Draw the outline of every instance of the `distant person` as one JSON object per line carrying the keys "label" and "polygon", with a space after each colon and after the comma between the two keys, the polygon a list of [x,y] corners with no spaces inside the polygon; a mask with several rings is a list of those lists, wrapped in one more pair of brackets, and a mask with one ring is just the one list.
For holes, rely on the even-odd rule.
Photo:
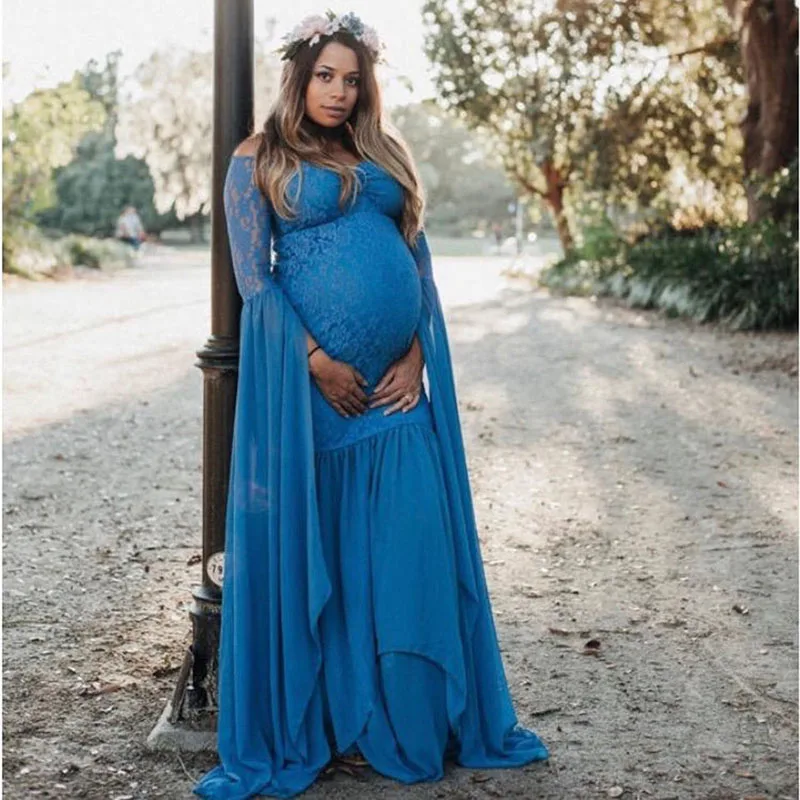
{"label": "distant person", "polygon": [[117,219],[115,237],[121,241],[130,245],[137,251],[141,244],[146,238],[146,234],[143,225],[135,207],[132,205],[127,205]]}
{"label": "distant person", "polygon": [[494,235],[497,252],[499,253],[501,249],[502,241],[502,225],[498,222],[494,222],[492,225],[492,231]]}

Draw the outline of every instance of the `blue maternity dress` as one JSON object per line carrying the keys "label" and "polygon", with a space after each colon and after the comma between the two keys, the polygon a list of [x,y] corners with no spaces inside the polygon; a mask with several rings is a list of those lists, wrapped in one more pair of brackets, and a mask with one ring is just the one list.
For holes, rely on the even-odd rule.
{"label": "blue maternity dress", "polygon": [[[483,570],[469,486],[446,331],[424,232],[410,249],[398,228],[404,196],[400,184],[376,163],[362,160],[356,168],[360,186],[353,203],[339,207],[340,178],[334,171],[304,161],[290,183],[288,195],[299,212],[291,221],[279,217],[254,185],[252,156],[233,156],[227,173],[224,201],[236,282],[243,299],[237,400],[227,511],[219,667],[218,765],[201,779],[193,791],[213,800],[244,800],[258,794],[289,798],[307,789],[334,754],[360,752],[377,772],[405,783],[441,779],[445,755],[466,767],[512,767],[548,758],[548,749],[535,733],[518,725],[506,681]],[[384,416],[385,405],[346,419],[328,404],[308,372],[305,330],[333,357],[353,365],[368,379],[367,394],[418,334],[425,361],[427,384],[415,409]]]}

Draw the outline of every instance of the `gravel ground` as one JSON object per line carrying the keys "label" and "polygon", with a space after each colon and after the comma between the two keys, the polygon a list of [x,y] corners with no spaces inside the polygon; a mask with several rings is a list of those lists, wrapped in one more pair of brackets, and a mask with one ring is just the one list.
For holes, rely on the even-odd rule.
{"label": "gravel ground", "polygon": [[[467,770],[448,763],[445,781],[404,787],[366,768],[318,780],[306,798],[602,798],[797,798],[797,337],[730,333],[585,299],[557,298],[500,275],[503,258],[441,258],[433,262],[447,311],[484,560],[509,680],[520,720],[540,734],[552,751],[551,761],[516,770]],[[110,275],[83,273],[68,281],[37,284],[4,281],[4,789],[6,798],[188,799],[193,781],[216,761],[213,756],[150,753],[143,744],[169,697],[189,635],[187,608],[200,567],[202,375],[193,365],[208,331],[208,254],[158,250],[134,269]]]}

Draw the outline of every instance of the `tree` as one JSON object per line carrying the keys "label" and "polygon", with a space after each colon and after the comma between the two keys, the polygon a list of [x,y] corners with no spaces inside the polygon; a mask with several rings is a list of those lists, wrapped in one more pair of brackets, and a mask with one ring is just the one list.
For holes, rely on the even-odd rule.
{"label": "tree", "polygon": [[[134,73],[135,86],[127,92],[118,127],[119,154],[131,154],[141,158],[148,164],[154,180],[156,208],[162,213],[173,207],[179,220],[187,222],[190,226],[193,241],[202,241],[204,218],[210,213],[210,198],[212,151],[213,54],[209,52],[171,50],[154,52]],[[275,56],[268,57],[259,43],[256,48],[256,108],[262,110],[275,88]]]}
{"label": "tree", "polygon": [[[798,10],[790,0],[726,0],[726,6],[733,17],[740,37],[748,93],[747,110],[741,124],[744,140],[743,163],[746,177],[768,178],[791,163],[798,155]],[[787,194],[779,204],[760,200],[757,190],[758,181],[747,180],[748,216],[752,222],[770,214],[778,218],[795,209],[797,197]]]}
{"label": "tree", "polygon": [[91,59],[82,70],[76,74],[82,86],[94,100],[101,103],[106,113],[106,118],[104,130],[111,141],[116,145],[116,131],[119,114],[120,95],[119,62],[123,51],[118,50],[107,54],[105,63],[102,67],[95,59]]}
{"label": "tree", "polygon": [[392,108],[391,121],[399,129],[415,155],[427,194],[427,207],[426,222],[443,232],[464,236],[479,228],[487,228],[491,222],[507,220],[508,216],[507,205],[516,200],[516,193],[506,178],[500,164],[491,158],[491,147],[481,136],[453,118],[432,103],[417,103]]}
{"label": "tree", "polygon": [[92,98],[76,77],[53,88],[36,90],[19,102],[11,105],[3,114],[3,251],[4,263],[11,263],[14,237],[21,229],[31,225],[40,211],[52,205],[55,198],[54,169],[67,163],[72,157],[76,144],[87,131],[101,131],[105,117],[103,106]]}
{"label": "tree", "polygon": [[734,112],[735,62],[724,26],[710,0],[685,5],[661,0],[627,3],[615,0],[560,0],[539,11],[527,0],[427,0],[423,7],[427,24],[426,51],[435,68],[434,77],[445,107],[456,111],[471,126],[488,131],[493,136],[508,175],[526,192],[542,197],[549,206],[565,252],[572,248],[573,236],[567,212],[568,192],[593,188],[605,193],[608,201],[624,199],[646,206],[669,195],[680,202],[681,193],[674,180],[682,169],[685,181],[712,175],[712,165],[731,172],[730,114]]}
{"label": "tree", "polygon": [[52,203],[54,188],[51,175],[54,169],[67,163],[72,157],[75,146],[84,133],[101,130],[104,119],[104,110],[81,86],[77,78],[51,89],[36,90],[4,112],[3,137],[3,197],[4,215],[31,219],[38,210]]}
{"label": "tree", "polygon": [[117,216],[128,203],[136,206],[147,230],[157,230],[160,220],[153,203],[154,190],[153,181],[146,163],[129,155],[120,160],[115,157],[117,123],[119,116],[119,84],[118,67],[121,50],[107,54],[104,65],[93,59],[81,70],[75,73],[74,79],[105,112],[101,131],[88,132],[79,139],[71,162],[53,170],[56,204],[36,215],[40,224],[70,232],[99,236],[113,236]]}
{"label": "tree", "polygon": [[648,215],[655,220],[671,220],[677,227],[729,222],[744,217],[744,199],[741,184],[741,139],[737,124],[744,110],[743,77],[736,39],[730,20],[715,0],[698,0],[691,4],[663,4],[658,0],[648,0],[640,5],[640,10],[648,7],[655,24],[636,33],[643,47],[629,52],[622,67],[625,74],[604,94],[602,112],[589,128],[588,154],[580,169],[583,188],[602,191],[606,205]]}
{"label": "tree", "polygon": [[56,169],[54,174],[57,203],[38,216],[40,224],[65,231],[94,236],[113,236],[118,215],[127,204],[134,204],[147,231],[159,230],[161,220],[154,206],[154,186],[147,163],[130,155],[118,160],[109,144],[106,132],[88,134],[83,137],[71,162]]}
{"label": "tree", "polygon": [[208,213],[210,200],[212,129],[212,97],[213,77],[211,53],[172,50],[155,52],[135,70],[136,89],[128,95],[121,111],[118,133],[120,155],[128,153],[143,159],[148,165],[154,181],[156,207],[163,213],[174,205],[178,218],[190,222],[193,241],[201,241],[203,216]]}

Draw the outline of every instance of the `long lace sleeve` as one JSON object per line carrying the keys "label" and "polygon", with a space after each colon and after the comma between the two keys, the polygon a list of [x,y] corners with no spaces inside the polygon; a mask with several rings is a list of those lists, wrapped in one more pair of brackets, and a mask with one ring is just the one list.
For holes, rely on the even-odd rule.
{"label": "long lace sleeve", "polygon": [[246,300],[261,291],[268,282],[274,284],[271,275],[271,230],[272,214],[269,204],[256,185],[253,174],[254,160],[252,156],[233,156],[230,161],[226,177],[223,196],[226,222],[236,283],[242,299]]}

